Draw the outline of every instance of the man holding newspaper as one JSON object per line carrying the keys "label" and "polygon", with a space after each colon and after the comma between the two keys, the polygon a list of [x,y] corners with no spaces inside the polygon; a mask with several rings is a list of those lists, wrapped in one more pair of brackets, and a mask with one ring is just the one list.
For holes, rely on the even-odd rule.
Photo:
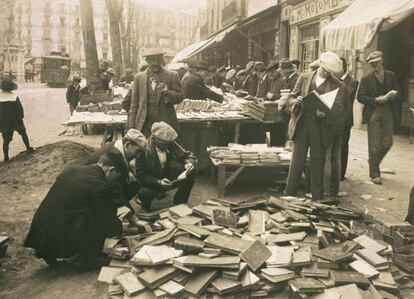
{"label": "man holding newspaper", "polygon": [[333,52],[321,53],[320,60],[320,65],[318,69],[314,71],[305,73],[300,76],[294,88],[289,97],[287,107],[291,113],[291,117],[288,130],[289,138],[293,140],[293,154],[290,166],[287,185],[285,191],[285,195],[296,196],[299,187],[301,175],[305,167],[306,158],[308,150],[310,147],[311,170],[310,168],[312,200],[321,200],[324,196],[324,167],[326,151],[332,143],[333,136],[334,132],[343,127],[344,123],[347,97],[347,89],[343,82],[339,81],[334,75],[342,70],[342,63],[339,57]]}

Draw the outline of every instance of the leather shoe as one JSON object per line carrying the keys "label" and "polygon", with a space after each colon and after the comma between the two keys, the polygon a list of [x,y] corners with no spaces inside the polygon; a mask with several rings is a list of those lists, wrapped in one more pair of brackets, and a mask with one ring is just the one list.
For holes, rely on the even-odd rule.
{"label": "leather shoe", "polygon": [[371,180],[374,184],[381,185],[382,183],[382,181],[380,177],[374,177],[376,178],[372,178]]}

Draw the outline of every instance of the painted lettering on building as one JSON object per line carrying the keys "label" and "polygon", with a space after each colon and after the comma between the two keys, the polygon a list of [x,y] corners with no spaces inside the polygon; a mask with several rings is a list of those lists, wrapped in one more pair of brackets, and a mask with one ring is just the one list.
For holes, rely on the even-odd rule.
{"label": "painted lettering on building", "polygon": [[293,24],[305,21],[328,13],[333,12],[339,9],[344,8],[351,4],[352,0],[311,0],[303,3],[290,9],[290,23]]}

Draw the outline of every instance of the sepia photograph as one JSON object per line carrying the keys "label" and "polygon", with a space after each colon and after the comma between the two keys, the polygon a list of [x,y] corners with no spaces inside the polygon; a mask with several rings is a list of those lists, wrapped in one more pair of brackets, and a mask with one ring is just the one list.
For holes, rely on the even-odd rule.
{"label": "sepia photograph", "polygon": [[0,0],[0,277],[0,299],[166,299],[170,298],[235,299],[265,298],[284,299],[414,299],[414,0]]}

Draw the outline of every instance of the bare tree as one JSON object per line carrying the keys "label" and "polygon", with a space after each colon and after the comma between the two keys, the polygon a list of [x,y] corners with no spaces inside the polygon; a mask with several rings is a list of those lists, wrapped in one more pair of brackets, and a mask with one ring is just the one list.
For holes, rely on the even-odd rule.
{"label": "bare tree", "polygon": [[96,44],[94,24],[92,5],[91,0],[80,0],[81,19],[82,31],[84,48],[86,64],[86,79],[87,83],[90,87],[90,91],[95,92],[93,91],[102,89],[100,82],[100,74],[98,57]]}
{"label": "bare tree", "polygon": [[106,5],[108,13],[110,25],[110,32],[111,44],[113,63],[116,73],[118,80],[122,74],[123,68],[123,54],[121,40],[120,26],[122,17],[123,7],[123,0],[106,0]]}

